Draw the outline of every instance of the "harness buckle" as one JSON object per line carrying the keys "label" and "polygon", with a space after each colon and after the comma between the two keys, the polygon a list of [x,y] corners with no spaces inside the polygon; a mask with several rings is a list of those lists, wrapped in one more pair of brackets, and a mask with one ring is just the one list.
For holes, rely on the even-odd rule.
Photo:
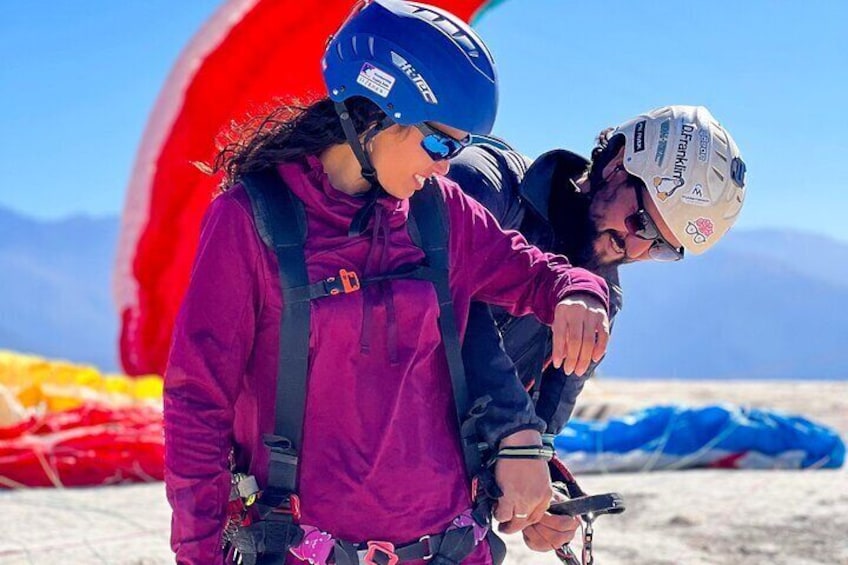
{"label": "harness buckle", "polygon": [[299,522],[301,518],[301,506],[299,496],[296,494],[290,494],[281,504],[273,508],[272,512],[278,514],[291,515],[294,522]]}
{"label": "harness buckle", "polygon": [[[399,562],[399,558],[395,551],[395,547],[391,542],[383,541],[368,541],[367,543],[368,549],[363,561],[364,561],[365,565],[395,565]],[[377,553],[385,555],[388,560],[386,563],[379,563],[374,560]]]}
{"label": "harness buckle", "polygon": [[333,296],[344,293],[351,293],[360,290],[361,287],[358,275],[355,271],[349,271],[345,269],[340,269],[338,277],[328,277],[323,281],[326,292]]}
{"label": "harness buckle", "polygon": [[431,535],[427,534],[418,539],[418,543],[422,543],[426,542],[428,547],[428,554],[421,558],[426,561],[431,559],[435,556],[433,552],[433,549],[430,543]]}

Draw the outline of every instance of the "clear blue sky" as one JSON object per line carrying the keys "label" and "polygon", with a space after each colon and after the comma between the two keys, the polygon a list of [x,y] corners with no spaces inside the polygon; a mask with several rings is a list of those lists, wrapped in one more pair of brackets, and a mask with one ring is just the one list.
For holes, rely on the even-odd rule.
{"label": "clear blue sky", "polygon": [[[497,57],[502,85],[502,107],[495,131],[530,156],[559,145],[587,154],[597,131],[654,107],[671,103],[704,104],[731,130],[749,166],[749,194],[740,227],[789,227],[824,233],[848,242],[848,138],[848,32],[848,2],[841,1],[715,0],[710,2],[632,1],[505,0],[485,15],[477,26]],[[0,158],[4,179],[0,204],[33,217],[54,218],[80,213],[102,216],[119,214],[138,142],[160,87],[181,49],[218,4],[220,0],[50,1],[5,2],[0,27],[0,100],[2,106]]]}

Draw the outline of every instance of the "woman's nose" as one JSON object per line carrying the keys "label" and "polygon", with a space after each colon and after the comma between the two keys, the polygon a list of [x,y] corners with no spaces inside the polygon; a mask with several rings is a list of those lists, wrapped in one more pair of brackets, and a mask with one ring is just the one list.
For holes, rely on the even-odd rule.
{"label": "woman's nose", "polygon": [[433,173],[442,176],[446,176],[448,172],[450,167],[450,162],[446,159],[442,159],[444,160],[435,161],[433,168]]}

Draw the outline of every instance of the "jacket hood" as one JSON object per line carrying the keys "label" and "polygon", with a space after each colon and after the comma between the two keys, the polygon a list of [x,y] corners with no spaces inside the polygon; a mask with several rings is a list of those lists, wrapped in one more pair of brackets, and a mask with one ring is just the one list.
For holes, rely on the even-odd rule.
{"label": "jacket hood", "polygon": [[[362,195],[352,196],[332,186],[319,158],[313,154],[297,161],[278,164],[278,171],[293,192],[303,202],[307,213],[321,219],[322,224],[334,232],[339,231],[346,234],[354,215],[366,204],[366,197]],[[408,200],[401,200],[384,193],[378,199],[378,205],[384,209],[384,217],[388,217],[391,228],[395,228],[405,223],[408,217],[409,205]],[[373,215],[369,224],[373,224],[374,220]]]}

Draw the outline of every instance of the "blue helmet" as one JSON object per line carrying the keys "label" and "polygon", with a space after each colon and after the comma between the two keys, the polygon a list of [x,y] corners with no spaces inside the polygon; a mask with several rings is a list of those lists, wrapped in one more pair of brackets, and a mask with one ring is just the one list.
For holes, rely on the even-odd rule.
{"label": "blue helmet", "polygon": [[498,101],[497,75],[491,54],[478,35],[463,21],[450,13],[426,4],[396,0],[373,0],[368,2],[345,23],[329,41],[322,62],[323,76],[332,101],[341,102],[354,96],[363,96],[376,104],[395,122],[403,125],[436,122],[476,134],[490,134],[495,120]]}

